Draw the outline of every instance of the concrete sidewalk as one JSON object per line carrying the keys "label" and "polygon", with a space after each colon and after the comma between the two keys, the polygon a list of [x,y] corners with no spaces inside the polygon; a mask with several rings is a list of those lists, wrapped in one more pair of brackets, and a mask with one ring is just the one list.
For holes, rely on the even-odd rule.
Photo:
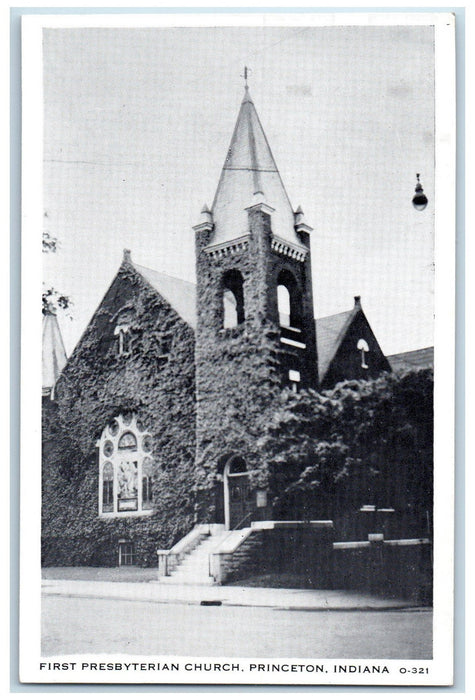
{"label": "concrete sidewalk", "polygon": [[180,584],[162,584],[158,582],[112,582],[77,580],[54,580],[44,579],[42,583],[42,594],[48,596],[57,596],[116,599],[157,603],[180,603],[184,604],[265,607],[279,608],[291,610],[319,610],[323,611],[344,610],[350,611],[415,609],[421,607],[410,601],[398,599],[387,599],[379,596],[353,591],[241,587]]}

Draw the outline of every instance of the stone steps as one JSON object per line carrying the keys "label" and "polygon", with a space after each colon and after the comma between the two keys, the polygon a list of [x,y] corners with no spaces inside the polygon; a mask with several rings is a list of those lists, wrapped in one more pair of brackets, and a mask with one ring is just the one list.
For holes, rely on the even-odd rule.
{"label": "stone steps", "polygon": [[229,533],[220,532],[219,534],[209,535],[205,536],[201,541],[191,552],[186,555],[182,561],[169,576],[161,578],[160,582],[172,584],[178,583],[183,584],[213,584],[214,580],[209,574],[209,556]]}

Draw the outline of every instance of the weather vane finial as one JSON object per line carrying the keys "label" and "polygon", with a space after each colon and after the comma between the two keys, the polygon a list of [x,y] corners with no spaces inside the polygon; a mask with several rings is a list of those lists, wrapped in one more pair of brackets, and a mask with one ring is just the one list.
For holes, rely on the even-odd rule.
{"label": "weather vane finial", "polygon": [[244,66],[244,71],[242,75],[241,73],[241,77],[243,77],[245,81],[245,88],[248,88],[248,84],[247,79],[248,81],[248,76],[252,73],[251,69],[246,66]]}

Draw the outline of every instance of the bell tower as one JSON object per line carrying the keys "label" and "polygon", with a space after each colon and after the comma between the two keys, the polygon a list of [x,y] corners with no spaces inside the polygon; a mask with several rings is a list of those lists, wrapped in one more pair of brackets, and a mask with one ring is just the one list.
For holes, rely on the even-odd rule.
{"label": "bell tower", "polygon": [[[196,239],[197,303],[196,359],[198,463],[209,451],[214,452],[218,449],[232,453],[245,448],[245,440],[256,431],[260,416],[275,394],[285,385],[296,391],[300,388],[316,387],[318,374],[312,287],[310,245],[311,228],[305,223],[302,210],[293,211],[247,86],[211,209],[204,205],[198,225],[194,227]],[[215,444],[218,439],[223,444],[218,448]]]}

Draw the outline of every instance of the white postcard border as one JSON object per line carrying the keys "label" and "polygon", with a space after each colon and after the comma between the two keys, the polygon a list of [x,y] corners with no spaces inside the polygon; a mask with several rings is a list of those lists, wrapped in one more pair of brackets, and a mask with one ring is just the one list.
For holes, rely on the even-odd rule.
{"label": "white postcard border", "polygon": [[[51,683],[237,683],[297,684],[332,683],[380,685],[446,685],[452,682],[453,654],[453,528],[454,418],[455,250],[455,88],[454,17],[446,13],[375,14],[367,14],[197,14],[24,16],[23,21],[23,39],[22,232],[22,260],[23,294],[22,298],[21,475],[20,624],[20,675],[22,682]],[[435,246],[436,273],[435,302],[435,489],[434,604],[434,659],[404,664],[431,668],[426,677],[399,673],[403,661],[371,660],[371,665],[382,664],[392,669],[387,678],[379,676],[373,679],[358,673],[342,679],[330,672],[321,680],[315,680],[315,674],[303,673],[297,678],[270,673],[259,679],[250,671],[225,674],[217,672],[164,673],[147,677],[142,671],[97,671],[68,669],[67,673],[40,669],[39,664],[53,659],[40,659],[40,561],[41,423],[41,317],[37,310],[41,286],[41,243],[38,234],[42,219],[42,77],[41,40],[43,27],[104,26],[256,26],[287,26],[341,24],[402,24],[434,24],[436,33],[436,201]],[[148,663],[149,659],[109,655],[102,660],[111,663]],[[338,660],[294,659],[295,664],[324,664],[330,669]],[[252,663],[268,664],[271,660],[227,659],[246,668]],[[75,657],[54,660],[69,663],[87,662]],[[345,660],[340,663],[365,664],[364,660]]]}

